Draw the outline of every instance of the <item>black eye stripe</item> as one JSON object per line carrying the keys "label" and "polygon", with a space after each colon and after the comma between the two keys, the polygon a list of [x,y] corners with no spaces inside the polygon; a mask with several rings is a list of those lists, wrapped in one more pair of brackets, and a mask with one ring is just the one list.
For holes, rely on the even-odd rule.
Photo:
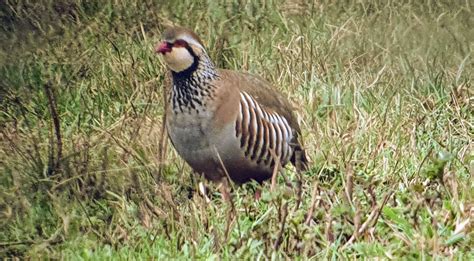
{"label": "black eye stripe", "polygon": [[169,44],[171,48],[176,47],[181,47],[187,49],[192,56],[197,59],[199,59],[192,48],[191,47],[188,43],[187,41],[181,39],[177,39],[172,43],[167,43]]}
{"label": "black eye stripe", "polygon": [[186,41],[179,39],[177,40],[173,43],[174,48],[175,47],[188,47],[188,43]]}

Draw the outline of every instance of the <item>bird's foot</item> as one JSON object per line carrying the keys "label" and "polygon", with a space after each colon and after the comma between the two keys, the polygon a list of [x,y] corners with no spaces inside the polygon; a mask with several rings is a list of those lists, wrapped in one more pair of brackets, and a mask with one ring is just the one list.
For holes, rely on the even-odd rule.
{"label": "bird's foot", "polygon": [[203,196],[206,202],[206,203],[210,203],[211,201],[208,196],[207,193],[207,189],[203,182],[199,182],[199,184],[198,185],[200,194]]}

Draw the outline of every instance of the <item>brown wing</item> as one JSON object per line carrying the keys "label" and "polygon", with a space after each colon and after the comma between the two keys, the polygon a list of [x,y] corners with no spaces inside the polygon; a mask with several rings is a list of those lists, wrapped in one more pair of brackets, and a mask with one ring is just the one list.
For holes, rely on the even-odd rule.
{"label": "brown wing", "polygon": [[286,118],[292,128],[300,135],[300,128],[292,109],[292,107],[288,100],[275,88],[267,81],[260,77],[252,74],[226,70],[221,70],[220,72],[228,81],[233,83],[240,91],[244,91],[250,95],[266,110],[270,112],[275,112]]}
{"label": "brown wing", "polygon": [[293,135],[292,145],[294,152],[290,160],[296,167],[298,171],[307,169],[307,165],[308,163],[304,149],[300,142],[299,137],[301,133],[299,125],[293,112],[292,107],[288,100],[275,88],[271,84],[260,77],[246,73],[242,73],[228,70],[221,70],[220,74],[223,78],[224,82],[228,84],[227,88],[237,88],[240,92],[244,92],[251,96],[266,112],[274,112],[285,118],[289,125],[294,131],[294,137]]}

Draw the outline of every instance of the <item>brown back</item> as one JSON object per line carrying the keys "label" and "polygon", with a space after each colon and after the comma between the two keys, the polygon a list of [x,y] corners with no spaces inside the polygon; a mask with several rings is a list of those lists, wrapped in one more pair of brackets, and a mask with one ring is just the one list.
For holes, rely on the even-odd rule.
{"label": "brown back", "polygon": [[269,82],[258,76],[247,73],[221,69],[219,73],[228,84],[232,84],[240,90],[238,91],[243,91],[251,95],[267,112],[275,112],[286,118],[290,126],[296,131],[299,136],[300,132],[300,128],[295,115],[292,111],[292,107],[288,100],[273,86]]}

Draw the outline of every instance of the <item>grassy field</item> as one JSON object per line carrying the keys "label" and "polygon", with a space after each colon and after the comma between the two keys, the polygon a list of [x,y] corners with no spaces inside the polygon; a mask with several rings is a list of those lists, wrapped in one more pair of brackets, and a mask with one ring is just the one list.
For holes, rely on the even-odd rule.
{"label": "grassy field", "polygon": [[[0,257],[45,257],[72,259],[140,258],[279,259],[295,258],[336,259],[343,258],[474,259],[474,142],[474,3],[470,1],[382,1],[372,0],[350,1],[212,1],[155,1],[7,0],[0,2],[0,104]],[[209,205],[194,191],[198,180],[162,136],[163,95],[166,67],[152,49],[165,25],[169,23],[184,25],[198,31],[216,65],[261,75],[276,85],[294,103],[303,131],[304,142],[311,160],[311,170],[304,174],[301,184],[290,166],[281,174],[275,187],[264,184],[262,201],[253,199],[254,184],[233,188],[233,204],[222,203],[217,192]],[[301,205],[297,207],[297,189],[302,189]]]}

